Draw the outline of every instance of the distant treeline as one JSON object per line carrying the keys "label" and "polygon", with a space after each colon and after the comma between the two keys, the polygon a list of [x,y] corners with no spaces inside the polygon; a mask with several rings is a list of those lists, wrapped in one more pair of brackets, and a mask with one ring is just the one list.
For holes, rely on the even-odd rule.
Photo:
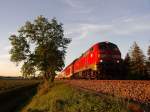
{"label": "distant treeline", "polygon": [[0,76],[0,79],[15,79],[13,80],[19,79],[23,79],[23,77],[21,76],[16,77],[18,76],[14,77],[8,76]]}
{"label": "distant treeline", "polygon": [[141,49],[136,42],[134,42],[129,51],[126,55],[124,60],[123,61],[124,70],[123,73],[125,75],[125,79],[138,79],[136,80],[144,79],[142,80],[146,79],[144,80],[150,79],[150,45],[148,48],[147,53],[147,57],[146,57]]}

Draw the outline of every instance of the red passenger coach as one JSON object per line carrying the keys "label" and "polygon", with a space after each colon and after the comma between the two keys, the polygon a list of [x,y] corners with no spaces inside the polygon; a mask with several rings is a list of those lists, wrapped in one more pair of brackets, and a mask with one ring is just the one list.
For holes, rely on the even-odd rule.
{"label": "red passenger coach", "polygon": [[63,74],[64,78],[79,79],[120,79],[123,77],[120,75],[121,71],[121,54],[119,48],[114,44],[110,42],[100,42],[94,45],[84,53],[78,58],[75,60],[62,71],[61,74]]}

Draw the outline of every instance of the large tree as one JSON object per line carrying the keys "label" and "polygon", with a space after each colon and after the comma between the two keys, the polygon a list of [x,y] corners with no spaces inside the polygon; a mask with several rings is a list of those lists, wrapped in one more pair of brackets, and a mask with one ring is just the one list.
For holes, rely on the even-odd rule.
{"label": "large tree", "polygon": [[56,74],[56,71],[61,71],[64,66],[64,60],[66,52],[67,45],[71,42],[71,38],[65,38],[63,32],[64,34],[64,31],[61,23],[58,23],[56,19],[49,20],[43,16],[39,16],[32,22],[28,21],[19,29],[17,34],[15,35],[11,35],[9,39],[11,43],[12,47],[10,51],[11,57],[11,61],[16,63],[18,64],[22,63],[22,67],[21,70],[24,76],[33,75],[37,71],[43,74],[43,75],[46,80],[51,79],[51,81],[53,81]]}
{"label": "large tree", "polygon": [[147,53],[149,62],[150,60],[150,47],[149,45]]}
{"label": "large tree", "polygon": [[132,47],[131,46],[130,54],[131,62],[130,60],[130,65],[131,73],[133,76],[133,78],[137,79],[141,79],[146,77],[146,70],[145,61],[145,57],[142,51],[136,42],[135,41]]}
{"label": "large tree", "polygon": [[150,46],[148,47],[147,56],[148,54],[147,63],[147,69],[149,80],[150,78]]}

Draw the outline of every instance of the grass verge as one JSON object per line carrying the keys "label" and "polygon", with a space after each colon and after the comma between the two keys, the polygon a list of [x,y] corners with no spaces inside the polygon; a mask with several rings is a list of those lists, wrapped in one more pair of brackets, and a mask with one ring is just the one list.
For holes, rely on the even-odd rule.
{"label": "grass verge", "polygon": [[[41,92],[43,88],[40,89],[38,94],[37,95],[33,97],[32,101],[21,111],[23,112],[128,112],[126,107],[123,101],[117,98],[115,98],[111,96],[99,96],[95,94],[87,92],[73,88],[70,86],[61,82],[55,82],[55,83],[50,85],[50,86],[46,92]],[[42,93],[44,94],[41,94]]]}

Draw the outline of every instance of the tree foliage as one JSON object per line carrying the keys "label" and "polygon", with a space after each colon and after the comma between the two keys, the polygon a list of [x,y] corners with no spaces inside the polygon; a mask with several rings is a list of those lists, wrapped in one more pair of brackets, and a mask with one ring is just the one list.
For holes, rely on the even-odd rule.
{"label": "tree foliage", "polygon": [[129,55],[129,53],[127,53],[125,57],[124,61],[123,65],[124,63],[124,69],[126,70],[124,70],[126,77],[124,78],[128,79],[130,74],[130,69],[131,59]]}
{"label": "tree foliage", "polygon": [[12,47],[10,51],[11,57],[11,61],[17,63],[17,64],[22,63],[23,63],[21,70],[24,75],[29,75],[33,74],[37,71],[39,71],[44,74],[43,75],[45,79],[49,79],[51,77],[52,81],[54,78],[56,70],[57,71],[63,70],[62,69],[64,65],[64,60],[67,47],[67,45],[71,42],[71,38],[65,38],[63,33],[64,31],[61,23],[58,23],[56,19],[55,18],[50,21],[46,18],[42,16],[38,16],[33,22],[28,21],[18,30],[18,34],[16,35],[11,35],[9,39],[11,43]]}
{"label": "tree foliage", "polygon": [[150,78],[150,45],[148,48],[147,54],[148,56],[146,65],[147,65],[148,74],[149,80]]}
{"label": "tree foliage", "polygon": [[129,74],[133,76],[130,76],[134,79],[141,79],[146,78],[146,71],[147,73],[145,63],[145,57],[142,51],[136,42],[134,42],[133,46],[131,48],[130,53],[130,57],[129,55],[130,59],[129,64],[131,74]]}
{"label": "tree foliage", "polygon": [[150,47],[149,45],[147,53],[149,62],[150,60]]}

